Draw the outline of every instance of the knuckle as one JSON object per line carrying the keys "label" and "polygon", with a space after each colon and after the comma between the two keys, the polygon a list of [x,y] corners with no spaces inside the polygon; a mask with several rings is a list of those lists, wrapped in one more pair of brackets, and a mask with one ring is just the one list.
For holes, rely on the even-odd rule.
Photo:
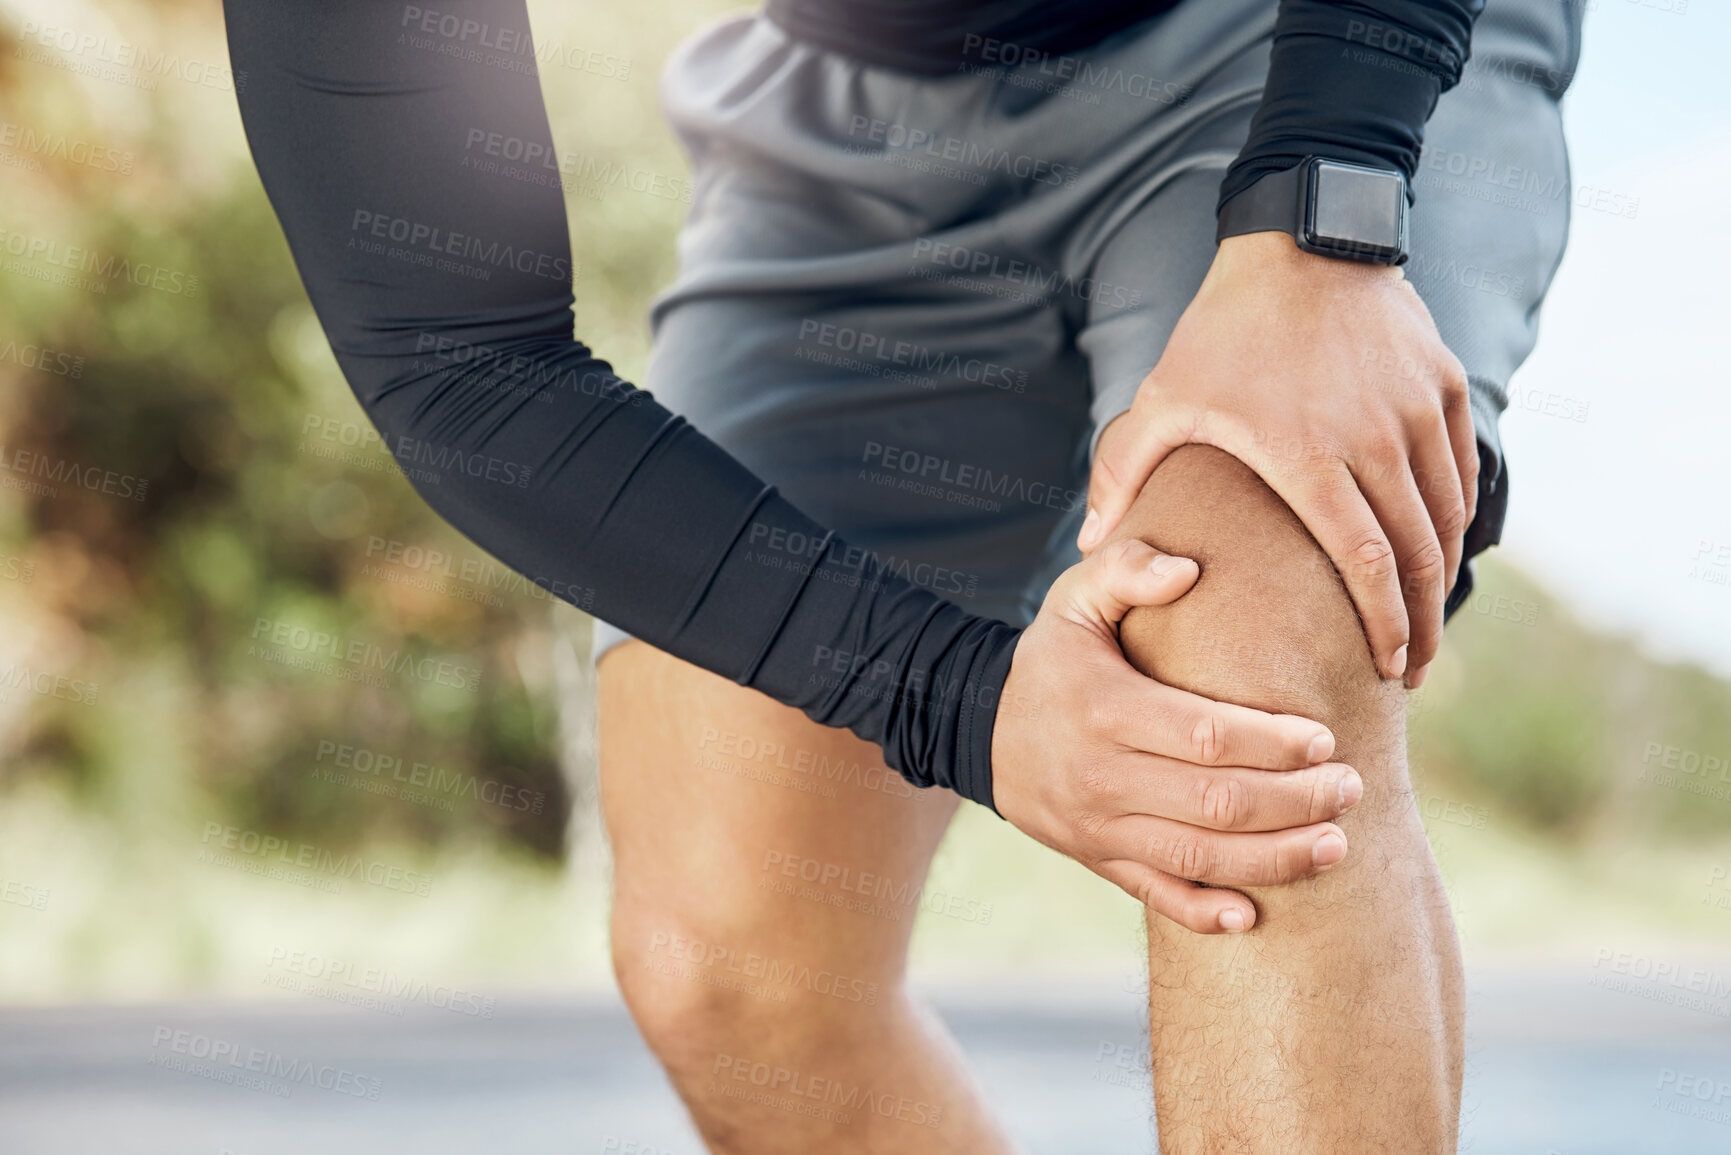
{"label": "knuckle", "polygon": [[1349,548],[1346,559],[1352,572],[1361,577],[1373,580],[1391,576],[1395,571],[1395,555],[1392,547],[1385,537],[1378,533],[1371,533],[1361,537]]}
{"label": "knuckle", "polygon": [[1108,770],[1096,760],[1089,760],[1073,771],[1072,788],[1075,795],[1089,803],[1096,803],[1111,794],[1112,776]]}
{"label": "knuckle", "polygon": [[1268,849],[1256,855],[1247,866],[1246,872],[1254,881],[1253,885],[1282,885],[1299,879],[1303,873],[1297,868],[1298,857],[1287,848],[1283,846]]}
{"label": "knuckle", "polygon": [[1219,777],[1203,775],[1200,779],[1200,812],[1209,827],[1224,830],[1236,830],[1242,827],[1249,818],[1250,804],[1247,792],[1242,782],[1233,777]]}
{"label": "knuckle", "polygon": [[1202,765],[1216,765],[1222,756],[1226,740],[1224,722],[1215,714],[1211,712],[1200,715],[1191,727],[1188,742],[1193,761]]}
{"label": "knuckle", "polygon": [[1440,582],[1445,570],[1445,554],[1439,542],[1427,541],[1408,558],[1407,573],[1425,589]]}
{"label": "knuckle", "polygon": [[1108,815],[1090,807],[1085,807],[1073,813],[1069,824],[1089,842],[1096,842],[1100,840],[1110,819]]}
{"label": "knuckle", "polygon": [[1465,502],[1458,496],[1452,496],[1437,513],[1433,520],[1436,531],[1441,537],[1452,538],[1463,534],[1468,525]]}
{"label": "knuckle", "polygon": [[1210,855],[1202,839],[1194,837],[1179,837],[1172,841],[1169,853],[1175,872],[1185,879],[1195,881],[1203,880],[1207,872]]}
{"label": "knuckle", "polygon": [[1452,394],[1456,394],[1465,399],[1469,394],[1469,379],[1463,363],[1450,351],[1443,347],[1443,378],[1444,388]]}
{"label": "knuckle", "polygon": [[1319,773],[1312,773],[1309,796],[1308,819],[1311,823],[1329,820],[1335,816],[1340,795],[1339,787],[1335,780]]}

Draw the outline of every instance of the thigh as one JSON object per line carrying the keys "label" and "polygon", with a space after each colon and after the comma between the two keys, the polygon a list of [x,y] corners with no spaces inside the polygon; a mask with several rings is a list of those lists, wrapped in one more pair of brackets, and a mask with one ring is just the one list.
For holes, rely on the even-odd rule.
{"label": "thigh", "polygon": [[601,803],[614,855],[614,949],[616,961],[637,974],[673,957],[676,971],[800,985],[802,997],[829,994],[838,976],[880,984],[899,980],[926,870],[959,800],[945,792],[916,790],[883,763],[880,750],[847,732],[823,727],[762,695],[634,641],[613,649],[598,665]]}

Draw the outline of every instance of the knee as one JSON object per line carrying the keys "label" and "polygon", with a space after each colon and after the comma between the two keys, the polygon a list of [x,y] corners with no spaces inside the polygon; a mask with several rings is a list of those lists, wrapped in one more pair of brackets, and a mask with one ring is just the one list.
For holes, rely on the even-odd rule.
{"label": "knee", "polygon": [[611,936],[612,963],[621,993],[647,1045],[677,1082],[708,1078],[720,1063],[793,1051],[799,1053],[872,1034],[883,1012],[899,1003],[900,988],[893,980],[880,983],[869,965],[825,962],[827,955],[808,942],[791,941],[745,919],[734,925],[712,911],[700,916],[616,905]]}
{"label": "knee", "polygon": [[745,955],[724,942],[725,936],[677,919],[615,918],[611,942],[612,965],[622,995],[647,1045],[673,1074],[701,1073],[721,1057],[750,1052],[772,1031],[779,1009],[772,989],[740,979],[733,971],[745,964]]}
{"label": "knee", "polygon": [[1191,444],[1173,452],[1154,473],[1118,532],[1150,542],[1163,551],[1197,560],[1201,575],[1192,590],[1170,606],[1137,608],[1125,620],[1120,631],[1125,654],[1134,667],[1164,683],[1213,698],[1269,711],[1301,714],[1337,729],[1370,715],[1397,720],[1403,705],[1399,683],[1381,680],[1355,609],[1336,570],[1294,513],[1253,471],[1232,456],[1211,447]]}

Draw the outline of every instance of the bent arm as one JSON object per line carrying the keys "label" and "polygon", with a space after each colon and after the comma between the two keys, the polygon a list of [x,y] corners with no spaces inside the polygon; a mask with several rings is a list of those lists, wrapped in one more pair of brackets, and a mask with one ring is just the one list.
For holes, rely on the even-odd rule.
{"label": "bent arm", "polygon": [[[719,448],[574,340],[569,239],[524,0],[453,0],[431,19],[417,7],[360,0],[224,0],[246,138],[309,295],[349,384],[419,493],[460,532],[535,582],[662,649],[884,746],[887,763],[919,785],[942,785],[991,806],[990,745],[995,711],[1019,631],[969,614],[867,561],[846,565],[844,545]],[[494,132],[523,143],[522,180],[476,168],[471,143]]]}

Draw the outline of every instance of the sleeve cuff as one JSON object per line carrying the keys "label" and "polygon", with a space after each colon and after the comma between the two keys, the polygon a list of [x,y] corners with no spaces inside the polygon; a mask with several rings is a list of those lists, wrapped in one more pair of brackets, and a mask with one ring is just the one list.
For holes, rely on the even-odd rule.
{"label": "sleeve cuff", "polygon": [[1398,55],[1306,33],[1277,39],[1264,96],[1252,123],[1249,139],[1223,181],[1217,208],[1267,174],[1290,168],[1313,155],[1404,172],[1409,181],[1415,176],[1424,128],[1444,87],[1438,74]]}

